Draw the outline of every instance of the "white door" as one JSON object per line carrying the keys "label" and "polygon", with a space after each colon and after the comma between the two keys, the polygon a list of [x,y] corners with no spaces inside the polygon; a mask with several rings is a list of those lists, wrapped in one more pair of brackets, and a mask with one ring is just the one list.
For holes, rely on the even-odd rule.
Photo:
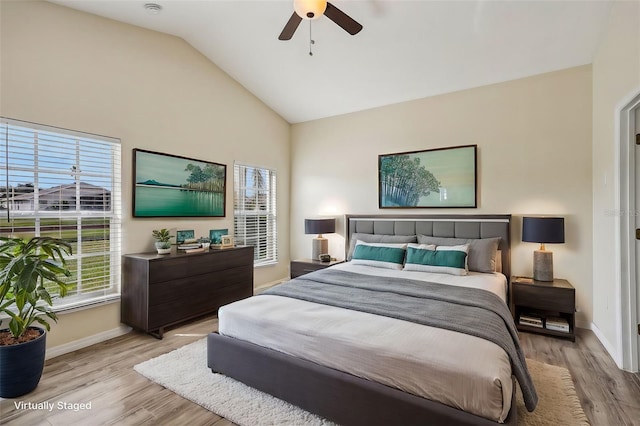
{"label": "white door", "polygon": [[[635,225],[636,229],[640,229],[640,145],[635,144],[635,149],[635,219]],[[636,304],[637,314],[636,319],[640,324],[640,240],[636,238],[636,275],[635,279],[636,293]],[[635,135],[640,134],[640,106],[637,106],[635,112]],[[640,325],[639,323],[636,335],[637,343],[637,356],[636,365],[640,367]],[[635,137],[631,140],[636,141]]]}

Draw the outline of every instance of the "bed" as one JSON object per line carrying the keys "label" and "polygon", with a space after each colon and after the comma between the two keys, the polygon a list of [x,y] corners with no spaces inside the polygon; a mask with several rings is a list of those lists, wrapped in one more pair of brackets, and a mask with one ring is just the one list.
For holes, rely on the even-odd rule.
{"label": "bed", "polygon": [[[470,272],[465,276],[429,272],[381,268],[357,259],[298,278],[275,288],[273,293],[256,296],[224,307],[219,311],[219,332],[208,336],[208,365],[212,370],[226,375],[343,425],[399,424],[513,424],[517,423],[513,370],[522,374],[521,367],[512,368],[515,355],[493,342],[431,324],[432,318],[408,319],[386,315],[395,308],[382,305],[370,286],[396,286],[400,293],[445,285],[458,295],[474,294],[474,299],[488,297],[504,311],[507,299],[507,278],[510,273],[510,215],[352,216],[346,215],[346,259],[352,259],[357,241],[364,246],[391,245],[420,238],[423,243],[438,243],[443,246],[464,241],[475,247],[475,252],[469,252],[468,262],[479,260],[478,250],[494,239],[498,249],[493,260],[500,272]],[[360,303],[373,305],[369,311],[351,307],[354,291],[365,292]],[[341,284],[329,287],[333,302],[324,302],[325,292],[315,296],[316,287],[328,284]],[[397,302],[401,309],[411,303],[415,295],[411,293]],[[353,290],[359,282],[367,287],[363,290]],[[350,283],[345,287],[341,283],[348,278]],[[288,291],[299,292],[292,296]]]}

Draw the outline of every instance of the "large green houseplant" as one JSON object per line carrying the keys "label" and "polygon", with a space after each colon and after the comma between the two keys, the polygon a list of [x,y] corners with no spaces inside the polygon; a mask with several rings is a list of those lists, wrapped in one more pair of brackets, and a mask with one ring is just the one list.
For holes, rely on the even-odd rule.
{"label": "large green houseplant", "polygon": [[[72,275],[66,265],[65,256],[72,253],[71,245],[64,240],[47,237],[36,237],[26,240],[18,238],[0,237],[0,313],[8,318],[8,329],[0,329],[0,397],[10,398],[22,395],[35,389],[40,379],[44,365],[46,334],[42,328],[34,326],[35,322],[47,330],[51,329],[48,320],[57,321],[57,315],[51,310],[52,298],[46,286],[56,286],[60,296],[64,296],[69,288],[62,278]],[[7,320],[3,318],[2,325]]]}

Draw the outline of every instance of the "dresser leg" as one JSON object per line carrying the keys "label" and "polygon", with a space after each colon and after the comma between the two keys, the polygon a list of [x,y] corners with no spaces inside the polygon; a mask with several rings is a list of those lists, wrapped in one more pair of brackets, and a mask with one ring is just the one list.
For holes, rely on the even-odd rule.
{"label": "dresser leg", "polygon": [[152,336],[160,340],[162,340],[163,339],[164,327],[160,327],[156,332],[152,331],[147,332]]}

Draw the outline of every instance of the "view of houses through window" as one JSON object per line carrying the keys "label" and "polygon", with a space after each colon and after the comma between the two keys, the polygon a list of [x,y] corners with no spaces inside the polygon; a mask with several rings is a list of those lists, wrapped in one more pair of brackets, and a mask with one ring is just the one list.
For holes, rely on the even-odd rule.
{"label": "view of houses through window", "polygon": [[73,254],[67,261],[73,275],[68,280],[70,290],[67,297],[55,300],[53,305],[63,308],[90,303],[116,296],[119,292],[121,243],[120,192],[120,142],[115,139],[2,118],[0,122],[0,235],[24,238],[35,236],[47,236],[64,239],[72,244]]}
{"label": "view of houses through window", "polygon": [[234,164],[234,237],[237,244],[254,246],[254,266],[266,265],[277,262],[276,172],[268,169],[238,164]]}

